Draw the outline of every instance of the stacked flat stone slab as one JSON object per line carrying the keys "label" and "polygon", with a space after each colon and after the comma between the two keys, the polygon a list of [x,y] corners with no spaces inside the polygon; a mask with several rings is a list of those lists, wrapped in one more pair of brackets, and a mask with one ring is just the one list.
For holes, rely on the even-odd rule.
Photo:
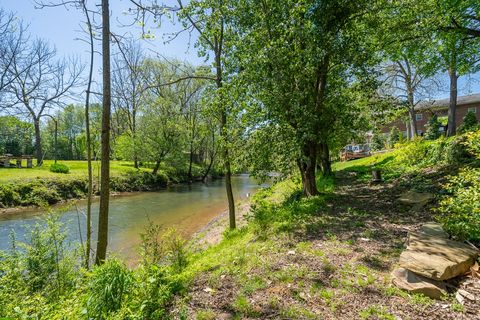
{"label": "stacked flat stone slab", "polygon": [[395,270],[392,274],[394,284],[401,288],[411,292],[422,293],[433,298],[438,298],[445,293],[445,286],[442,281],[457,277],[465,274],[474,263],[479,251],[461,242],[450,240],[439,224],[433,223],[426,223],[419,232],[410,234],[407,248],[400,256],[400,268]]}
{"label": "stacked flat stone slab", "polygon": [[404,268],[396,268],[392,273],[392,280],[393,284],[402,289],[412,293],[416,293],[423,294],[427,296],[435,299],[439,299],[446,294],[446,285],[442,282],[431,280],[422,276],[416,274]]}

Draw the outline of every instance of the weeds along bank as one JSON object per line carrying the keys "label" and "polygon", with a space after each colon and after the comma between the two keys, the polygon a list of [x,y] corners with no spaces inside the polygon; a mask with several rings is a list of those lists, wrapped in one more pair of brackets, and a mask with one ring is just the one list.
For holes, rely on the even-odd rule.
{"label": "weeds along bank", "polygon": [[[43,167],[39,168],[8,169],[0,168],[0,208],[27,206],[42,206],[54,204],[64,200],[86,198],[88,184],[86,166],[86,162],[80,161],[64,161],[58,164],[54,164],[47,160]],[[164,188],[170,183],[179,183],[187,181],[187,168],[177,168],[164,166],[155,174],[151,173],[151,169],[146,168],[134,169],[131,163],[112,161],[112,175],[110,181],[110,187],[113,192],[152,191]],[[93,167],[94,179],[94,191],[99,192],[99,165],[97,164]],[[200,167],[194,166],[193,175],[195,180],[202,176]]]}
{"label": "weeds along bank", "polygon": [[[339,183],[355,179],[354,193],[360,185],[368,186],[371,167],[381,168],[389,185],[407,183],[419,191],[429,191],[433,183],[440,181],[437,210],[431,214],[441,220],[452,236],[477,242],[479,189],[478,175],[479,133],[473,133],[455,140],[416,141],[400,146],[391,153],[334,165],[349,178],[344,181],[321,177],[317,181],[321,195],[309,198],[301,198],[300,181],[294,178],[285,180],[254,195],[247,227],[225,233],[221,243],[199,252],[171,229],[164,233],[159,227],[151,226],[142,234],[141,265],[129,270],[119,259],[110,258],[104,265],[87,270],[81,264],[82,247],[73,250],[65,240],[65,231],[55,218],[48,220],[45,227],[34,228],[29,237],[29,245],[18,243],[12,234],[12,250],[0,255],[0,318],[17,319],[217,319],[222,311],[239,318],[260,318],[271,317],[295,319],[339,318],[342,312],[350,312],[350,318],[372,318],[395,319],[392,310],[404,312],[411,319],[427,314],[444,317],[437,312],[448,312],[449,318],[462,318],[462,307],[454,304],[447,310],[438,310],[428,298],[403,293],[388,285],[389,266],[395,263],[403,246],[403,238],[390,230],[374,230],[367,224],[384,218],[417,221],[416,213],[406,212],[404,217],[390,216],[391,203],[370,212],[370,203],[363,204],[353,201],[355,194],[335,194]],[[462,156],[452,163],[446,155],[449,148],[460,148]],[[431,165],[433,155],[438,155],[438,161]],[[463,227],[468,223],[471,227],[466,233]],[[373,204],[382,199],[371,198]],[[345,240],[348,234],[355,235]]]}
{"label": "weeds along bank", "polygon": [[[35,227],[27,238],[29,244],[20,243],[11,236],[11,251],[0,254],[0,318],[15,319],[151,319],[186,318],[188,311],[186,298],[197,277],[214,269],[219,278],[221,274],[238,276],[246,280],[250,271],[261,261],[261,254],[270,254],[278,244],[268,239],[268,235],[300,230],[310,216],[316,213],[324,204],[324,196],[300,200],[300,181],[287,180],[254,195],[255,204],[250,216],[250,224],[239,230],[226,232],[221,243],[204,251],[197,252],[173,230],[161,231],[160,226],[151,226],[141,235],[142,241],[140,249],[142,259],[138,267],[130,269],[118,259],[110,258],[104,265],[87,270],[81,265],[82,247],[77,247],[75,251],[66,240],[66,231],[53,214],[46,220],[44,225]],[[333,179],[318,181],[326,194],[333,188]],[[235,307],[240,312],[246,312],[240,296]]]}

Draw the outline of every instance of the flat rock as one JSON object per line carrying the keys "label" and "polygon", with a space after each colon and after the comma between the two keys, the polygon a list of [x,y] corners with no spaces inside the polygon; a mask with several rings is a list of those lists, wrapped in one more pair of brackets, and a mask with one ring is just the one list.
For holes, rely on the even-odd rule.
{"label": "flat rock", "polygon": [[478,252],[469,246],[460,242],[451,240],[441,236],[429,234],[423,232],[419,233],[411,233],[409,237],[409,243],[406,250],[400,255],[400,266],[422,276],[435,280],[447,280],[465,274],[475,262]]}
{"label": "flat rock", "polygon": [[401,194],[398,200],[403,203],[417,205],[424,205],[426,204],[433,199],[433,194],[429,193],[421,192],[417,192],[409,190]]}
{"label": "flat rock", "polygon": [[392,283],[399,288],[411,293],[423,294],[431,298],[439,299],[446,294],[446,288],[445,284],[439,281],[432,280],[416,274],[404,268],[396,268],[392,273]]}
{"label": "flat rock", "polygon": [[432,236],[437,236],[443,238],[448,238],[448,234],[444,231],[442,226],[438,223],[434,222],[429,222],[424,224],[421,228],[420,232]]}

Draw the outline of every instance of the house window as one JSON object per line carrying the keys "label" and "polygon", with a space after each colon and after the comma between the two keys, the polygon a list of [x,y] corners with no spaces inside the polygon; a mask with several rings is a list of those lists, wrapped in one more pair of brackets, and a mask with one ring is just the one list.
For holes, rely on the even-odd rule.
{"label": "house window", "polygon": [[476,113],[477,109],[476,111],[476,107],[469,107],[468,110],[468,112],[475,113]]}
{"label": "house window", "polygon": [[423,114],[417,114],[415,115],[416,121],[420,121],[423,120]]}

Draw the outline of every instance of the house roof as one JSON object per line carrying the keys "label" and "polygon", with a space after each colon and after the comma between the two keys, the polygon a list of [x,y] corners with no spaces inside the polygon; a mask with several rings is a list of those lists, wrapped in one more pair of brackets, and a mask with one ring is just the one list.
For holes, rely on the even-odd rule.
{"label": "house roof", "polygon": [[[415,108],[417,110],[436,110],[447,109],[449,106],[450,98],[446,98],[444,99],[434,100],[428,101],[424,101],[418,104]],[[480,92],[475,94],[460,96],[457,99],[457,106],[465,105],[470,104],[476,103],[480,103]]]}

